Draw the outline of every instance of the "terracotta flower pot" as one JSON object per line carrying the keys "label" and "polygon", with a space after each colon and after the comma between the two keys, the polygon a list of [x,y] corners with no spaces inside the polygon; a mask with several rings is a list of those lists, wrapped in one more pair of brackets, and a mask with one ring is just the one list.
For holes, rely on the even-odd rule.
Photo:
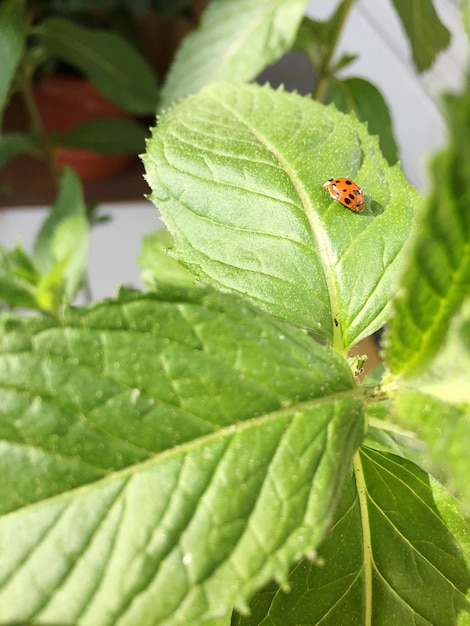
{"label": "terracotta flower pot", "polygon": [[[128,113],[120,109],[112,102],[95,89],[93,85],[85,78],[57,75],[51,75],[35,88],[35,100],[45,128],[50,133],[54,132],[65,133],[81,122],[104,117],[131,117]],[[125,154],[115,155],[106,155],[80,148],[62,147],[57,150],[55,158],[58,168],[68,165],[74,169],[81,178],[100,178],[114,175],[125,168],[132,161],[132,155]]]}

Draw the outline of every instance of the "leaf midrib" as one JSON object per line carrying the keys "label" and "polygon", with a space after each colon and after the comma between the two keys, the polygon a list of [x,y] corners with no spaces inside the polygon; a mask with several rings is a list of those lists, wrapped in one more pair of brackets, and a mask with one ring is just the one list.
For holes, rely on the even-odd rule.
{"label": "leaf midrib", "polygon": [[[329,242],[322,224],[321,217],[314,209],[304,185],[296,175],[289,163],[283,158],[282,153],[277,150],[274,145],[267,141],[267,137],[261,133],[243,117],[236,108],[230,107],[228,101],[219,100],[218,104],[227,111],[250,131],[253,135],[274,157],[288,176],[300,200],[306,216],[310,224],[312,234],[317,244],[316,248],[321,266],[330,304],[330,311],[339,311],[339,297],[335,277],[335,267],[332,257],[328,254]],[[340,325],[331,324],[333,335],[331,347],[336,351],[342,354],[344,349]]]}
{"label": "leaf midrib", "polygon": [[6,513],[3,517],[14,515],[21,511],[30,510],[43,505],[46,501],[59,501],[70,497],[72,493],[77,495],[106,484],[117,479],[125,480],[132,477],[139,472],[165,462],[184,453],[189,453],[203,444],[209,443],[225,437],[231,438],[244,430],[286,417],[292,414],[292,418],[301,413],[322,405],[335,404],[340,401],[349,400],[359,400],[363,398],[363,391],[356,386],[344,391],[335,392],[330,395],[321,397],[290,405],[248,420],[240,421],[226,426],[218,430],[160,452],[156,455],[137,463],[116,471],[110,471],[103,478],[33,503]]}

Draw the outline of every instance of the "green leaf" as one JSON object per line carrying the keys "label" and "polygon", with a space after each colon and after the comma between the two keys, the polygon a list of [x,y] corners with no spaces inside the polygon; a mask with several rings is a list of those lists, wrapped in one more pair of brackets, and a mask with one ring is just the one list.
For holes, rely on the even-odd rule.
{"label": "green leaf", "polygon": [[31,135],[21,132],[8,132],[10,133],[0,134],[0,168],[7,164],[10,160],[19,154],[24,153],[35,153],[36,145]]}
{"label": "green leaf", "polygon": [[450,146],[434,159],[431,169],[432,190],[423,208],[419,221],[419,229],[410,254],[409,266],[403,278],[403,286],[394,305],[395,310],[387,340],[387,360],[392,370],[409,378],[419,375],[429,364],[430,359],[444,343],[451,319],[459,311],[465,294],[470,292],[470,215],[468,209],[470,198],[468,179],[470,168],[470,83],[463,97],[448,96],[447,104],[451,138]]}
{"label": "green leaf", "polygon": [[142,252],[139,258],[139,264],[143,272],[142,278],[147,287],[152,289],[160,283],[188,285],[193,285],[197,279],[189,272],[170,255],[173,247],[173,240],[170,233],[165,229],[160,229],[144,237]]}
{"label": "green leaf", "polygon": [[342,80],[336,80],[330,83],[326,102],[333,102],[338,109],[343,112],[354,112],[360,121],[367,122],[369,133],[379,135],[381,151],[391,166],[398,161],[398,153],[393,131],[391,118],[388,107],[380,91],[372,83],[360,78],[349,78]]}
{"label": "green leaf", "polygon": [[36,286],[40,279],[36,269],[32,260],[22,248],[19,244],[15,249],[8,251],[0,246],[0,302],[11,307],[28,308],[35,309],[39,308],[36,298]]}
{"label": "green leaf", "polygon": [[59,196],[38,235],[34,249],[34,261],[42,276],[42,280],[38,286],[40,303],[43,309],[52,312],[56,312],[64,296],[68,302],[73,298],[82,281],[87,262],[89,242],[89,228],[80,180],[72,169],[65,169],[60,182]]}
{"label": "green leaf", "polygon": [[470,341],[469,337],[470,321],[470,298],[467,297],[459,313],[451,320],[446,339],[438,353],[421,375],[415,376],[413,380],[413,386],[440,399],[445,402],[461,407],[466,405],[470,407],[470,387],[469,383],[470,361]]}
{"label": "green leaf", "polygon": [[22,8],[21,3],[16,0],[4,0],[0,8],[0,57],[1,61],[0,82],[0,121],[1,123],[3,111],[8,101],[11,86],[16,70],[21,59],[25,43],[25,29],[22,20]]}
{"label": "green leaf", "polygon": [[73,23],[68,20],[54,17],[42,21],[35,31],[39,41],[52,55],[64,61],[83,72],[99,90],[124,109],[136,114],[150,114],[155,112],[158,94],[155,76],[148,63],[135,49],[116,33],[87,28]]}
{"label": "green leaf", "polygon": [[224,79],[235,81],[250,81],[268,65],[273,63],[285,52],[291,48],[306,5],[308,0],[227,0],[221,0],[209,4],[203,15],[200,28],[186,37],[178,51],[161,93],[160,110],[164,110],[181,97],[197,91],[205,85]]}
{"label": "green leaf", "polygon": [[[354,117],[341,114],[333,107],[325,107],[306,98],[265,87],[219,83],[187,98],[162,117],[148,144],[144,161],[154,203],[158,206],[174,239],[177,257],[198,277],[220,288],[243,294],[262,308],[290,322],[310,329],[330,341],[336,350],[345,351],[355,342],[381,327],[389,317],[389,303],[402,262],[402,249],[411,229],[416,194],[404,179],[398,167],[390,168],[380,153],[378,143]],[[331,198],[323,187],[324,182],[334,176],[352,177],[362,187],[366,197],[365,211],[359,214],[348,210]]]}
{"label": "green leaf", "polygon": [[[470,488],[468,478],[468,452],[470,444],[470,408],[462,406],[453,406],[428,393],[410,388],[402,387],[397,392],[394,405],[394,417],[403,426],[414,430],[427,445],[421,456],[421,461],[425,460],[430,470],[445,482],[447,486],[469,506],[470,502]],[[467,386],[468,384],[468,369],[467,371]]]}
{"label": "green leaf", "polygon": [[438,54],[447,47],[450,41],[450,34],[447,28],[443,25],[435,11],[432,0],[392,0],[407,35],[412,49],[413,60],[416,67],[420,72],[424,71],[430,68]]}
{"label": "green leaf", "polygon": [[104,154],[140,154],[145,148],[145,139],[147,134],[144,128],[138,123],[129,119],[107,118],[102,118],[87,121],[78,125],[61,137],[61,142],[65,145],[85,149]]}
{"label": "green leaf", "polygon": [[468,35],[470,38],[470,0],[460,0],[460,9],[462,17],[463,24]]}
{"label": "green leaf", "polygon": [[154,294],[123,293],[119,300],[104,302],[86,309],[68,309],[62,319],[4,318],[0,338],[0,503],[3,513],[0,519],[0,622],[47,624],[158,624],[168,626],[183,622],[196,626],[228,615],[234,605],[243,606],[251,594],[273,576],[281,580],[293,562],[314,549],[328,528],[354,453],[364,434],[363,398],[344,359],[311,340],[305,332],[291,328],[249,307],[245,302],[206,290],[177,288]]}
{"label": "green leaf", "polygon": [[[345,19],[350,8],[350,0],[342,0],[327,20],[321,21],[304,16],[298,29],[293,47],[302,50],[307,53],[315,66],[320,66],[324,65],[326,59],[331,59],[334,52],[338,37]],[[346,55],[342,58],[349,60],[345,63],[340,61],[336,68],[343,67],[356,58],[356,55]]]}
{"label": "green leaf", "polygon": [[245,618],[238,617],[231,622],[233,626],[312,624],[351,626],[370,624],[376,626],[430,624],[434,626],[450,626],[469,622],[458,621],[459,617],[468,618],[469,604],[465,597],[470,585],[469,563],[470,559],[469,524],[458,504],[440,485],[412,463],[394,455],[363,448],[355,461],[355,482],[352,478],[347,485],[333,528],[318,549],[318,562],[301,561],[289,576],[290,593],[284,594],[273,585],[258,594],[251,604],[252,614]]}

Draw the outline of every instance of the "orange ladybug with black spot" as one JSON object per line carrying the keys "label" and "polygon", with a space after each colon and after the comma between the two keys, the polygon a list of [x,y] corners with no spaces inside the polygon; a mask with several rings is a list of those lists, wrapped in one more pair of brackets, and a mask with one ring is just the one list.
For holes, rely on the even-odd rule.
{"label": "orange ladybug with black spot", "polygon": [[364,195],[358,184],[348,178],[332,178],[325,182],[323,186],[329,193],[331,197],[339,202],[347,208],[355,212],[361,212],[364,208]]}

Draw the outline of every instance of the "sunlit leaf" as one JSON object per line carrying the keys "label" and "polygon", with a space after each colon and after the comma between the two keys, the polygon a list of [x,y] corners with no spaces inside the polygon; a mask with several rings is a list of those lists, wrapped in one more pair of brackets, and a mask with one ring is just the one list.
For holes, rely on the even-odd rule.
{"label": "sunlit leaf", "polygon": [[[308,328],[329,340],[338,351],[344,351],[352,344],[382,326],[388,318],[390,302],[402,262],[402,249],[410,233],[416,196],[397,167],[390,168],[380,153],[377,142],[355,118],[296,95],[261,87],[221,83],[206,88],[197,95],[188,97],[162,117],[149,142],[144,159],[148,181],[153,191],[152,199],[161,212],[175,241],[175,253],[197,277],[218,287],[243,294],[264,309],[292,323]],[[331,198],[322,186],[325,181],[336,176],[352,177],[362,188],[367,199],[363,213],[353,213]]]}
{"label": "sunlit leaf", "polygon": [[364,431],[362,396],[345,361],[304,334],[251,309],[245,302],[203,290],[187,291],[179,287],[151,295],[129,294],[87,309],[69,310],[62,319],[3,318],[0,336],[0,506],[3,514],[0,518],[0,623],[13,623],[102,625],[106,623],[174,625],[183,621],[194,626],[229,615],[233,606],[243,606],[254,591],[274,576],[282,580],[292,563],[315,548],[329,526],[339,494]]}

